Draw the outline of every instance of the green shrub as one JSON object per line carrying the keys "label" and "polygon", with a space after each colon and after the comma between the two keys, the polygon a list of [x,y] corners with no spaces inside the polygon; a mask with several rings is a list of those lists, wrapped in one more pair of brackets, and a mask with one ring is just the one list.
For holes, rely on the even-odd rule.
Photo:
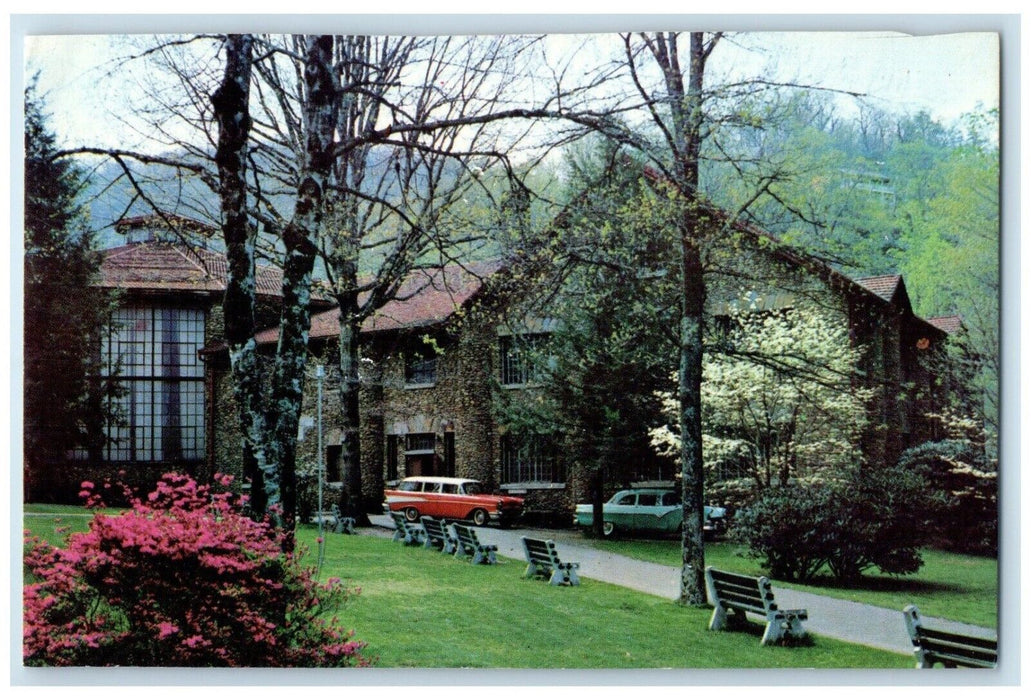
{"label": "green shrub", "polygon": [[931,514],[936,545],[953,551],[990,556],[997,556],[998,529],[997,464],[986,459],[983,443],[968,440],[950,439],[926,443],[904,452],[899,461],[901,467],[922,473],[935,491],[934,508]]}
{"label": "green shrub", "polygon": [[834,495],[829,488],[817,485],[801,486],[778,486],[765,491],[751,504],[737,513],[731,535],[747,544],[750,554],[760,560],[770,576],[781,580],[804,581],[811,579],[826,563],[829,550],[829,534],[826,528],[826,521]]}
{"label": "green shrub", "polygon": [[851,581],[874,567],[887,574],[915,573],[922,564],[918,548],[927,543],[927,524],[930,492],[920,473],[896,467],[885,468],[856,468],[834,482],[776,487],[764,492],[737,516],[733,535],[747,545],[750,554],[759,560],[772,577],[792,581],[809,581],[825,566],[838,581]]}

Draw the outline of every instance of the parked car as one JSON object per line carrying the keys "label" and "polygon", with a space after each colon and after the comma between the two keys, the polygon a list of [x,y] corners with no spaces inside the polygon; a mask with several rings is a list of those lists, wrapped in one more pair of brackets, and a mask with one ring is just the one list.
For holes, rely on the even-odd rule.
{"label": "parked car", "polygon": [[[621,490],[603,505],[603,533],[607,538],[618,532],[672,533],[681,530],[683,517],[680,494],[674,490],[649,488]],[[715,506],[704,506],[703,532],[711,537],[726,531],[726,509]],[[574,523],[581,528],[588,529],[594,525],[593,504],[577,504]]]}
{"label": "parked car", "polygon": [[401,511],[409,522],[416,522],[422,515],[451,520],[468,520],[479,527],[494,522],[505,528],[521,515],[523,510],[523,498],[491,494],[479,481],[461,478],[428,476],[406,477],[394,487],[385,489],[384,512]]}

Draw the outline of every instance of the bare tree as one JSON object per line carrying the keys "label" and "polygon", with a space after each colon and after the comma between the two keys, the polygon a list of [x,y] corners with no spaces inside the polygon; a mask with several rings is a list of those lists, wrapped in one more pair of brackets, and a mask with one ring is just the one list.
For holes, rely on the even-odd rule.
{"label": "bare tree", "polygon": [[[288,530],[293,524],[295,508],[294,463],[307,351],[313,267],[321,257],[340,311],[341,416],[348,469],[346,511],[363,519],[358,431],[359,341],[362,322],[397,295],[408,274],[421,267],[436,267],[469,251],[484,234],[462,225],[453,212],[457,203],[475,191],[489,202],[493,193],[480,173],[493,169],[517,178],[516,149],[544,118],[561,116],[558,97],[562,70],[552,69],[544,98],[533,100],[520,91],[545,64],[531,57],[537,41],[526,37],[446,38],[232,35],[227,37],[163,38],[137,55],[161,68],[162,79],[144,83],[147,99],[135,115],[145,122],[152,147],[146,150],[78,148],[73,152],[107,155],[120,165],[137,201],[159,210],[178,205],[206,213],[221,224],[229,260],[228,285],[224,308],[233,381],[244,433],[245,474],[252,482],[252,504],[257,515],[272,512]],[[283,268],[283,282],[278,344],[269,370],[262,364],[255,341],[255,264],[263,257]],[[198,182],[219,198],[218,213],[207,210],[204,195],[193,195],[183,182]],[[175,177],[174,187],[155,188],[146,176],[156,168]],[[546,151],[546,146],[526,155],[522,167]]]}
{"label": "bare tree", "polygon": [[[341,509],[361,521],[368,518],[363,500],[359,426],[359,383],[360,333],[363,322],[398,295],[402,284],[415,270],[463,260],[484,241],[486,230],[467,226],[455,213],[466,197],[494,197],[482,173],[499,170],[504,177],[517,178],[518,149],[542,118],[558,116],[556,90],[533,105],[520,90],[533,76],[535,39],[527,37],[392,37],[336,36],[324,39],[331,46],[336,116],[323,224],[317,241],[339,312],[340,421],[345,480]],[[295,177],[293,165],[306,140],[293,115],[312,98],[300,77],[307,75],[311,58],[297,48],[298,38],[264,38],[271,59],[255,63],[262,115],[256,119],[255,156],[267,164],[269,178],[286,186]],[[271,211],[271,196],[262,205]]]}

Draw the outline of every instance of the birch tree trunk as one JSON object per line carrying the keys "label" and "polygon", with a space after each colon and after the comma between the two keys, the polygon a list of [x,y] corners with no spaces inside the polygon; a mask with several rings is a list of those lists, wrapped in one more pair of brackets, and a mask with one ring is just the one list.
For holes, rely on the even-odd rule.
{"label": "birch tree trunk", "polygon": [[278,466],[267,449],[268,426],[263,401],[263,376],[255,340],[255,263],[256,233],[248,219],[246,185],[249,135],[251,123],[249,104],[253,43],[251,35],[229,35],[225,41],[225,69],[222,84],[212,96],[215,117],[220,127],[215,161],[218,169],[222,229],[227,255],[227,284],[223,307],[233,386],[243,435],[244,477],[251,482],[250,505],[252,512],[263,516],[269,506],[278,505],[280,498]]}
{"label": "birch tree trunk", "polygon": [[333,132],[336,121],[336,93],[332,70],[332,37],[306,36],[304,84],[307,95],[303,117],[305,147],[293,217],[283,231],[284,256],[280,332],[268,397],[263,392],[263,376],[255,340],[255,260],[256,232],[248,221],[246,181],[250,124],[249,93],[254,39],[249,35],[229,35],[225,41],[226,67],[222,84],[212,97],[219,128],[217,163],[219,170],[223,233],[227,245],[228,275],[224,311],[232,372],[244,435],[245,475],[252,479],[251,508],[258,515],[267,514],[288,533],[286,546],[291,549],[296,510],[296,442],[308,350],[312,274],[329,175],[333,162]]}

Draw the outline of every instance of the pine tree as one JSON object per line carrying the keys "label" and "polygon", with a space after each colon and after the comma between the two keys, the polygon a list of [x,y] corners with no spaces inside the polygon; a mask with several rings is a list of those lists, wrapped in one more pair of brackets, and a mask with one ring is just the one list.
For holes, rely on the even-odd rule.
{"label": "pine tree", "polygon": [[77,198],[84,178],[74,163],[57,157],[56,135],[50,130],[41,100],[31,85],[25,95],[25,157],[24,402],[25,498],[45,497],[47,468],[65,458],[71,449],[87,449],[92,457],[97,457],[103,440],[105,389],[99,385],[99,347],[113,303],[112,293],[93,285],[99,270],[100,259],[95,253],[93,235],[85,228]]}

